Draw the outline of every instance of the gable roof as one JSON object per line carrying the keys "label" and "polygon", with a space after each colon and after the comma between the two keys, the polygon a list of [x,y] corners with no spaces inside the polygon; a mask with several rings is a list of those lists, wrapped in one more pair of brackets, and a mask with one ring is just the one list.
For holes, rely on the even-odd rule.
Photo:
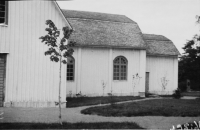
{"label": "gable roof", "polygon": [[109,14],[92,12],[78,11],[66,10],[62,10],[64,15],[68,20],[74,29],[75,30],[72,34],[71,36],[71,40],[75,40],[78,46],[108,47],[121,48],[129,48],[142,49],[146,49],[146,43],[144,42],[142,34],[136,22],[133,21],[127,17],[123,15]]}
{"label": "gable roof", "polygon": [[147,45],[147,55],[172,55],[170,56],[176,55],[180,55],[179,51],[177,49],[171,40],[170,40],[164,36],[160,35],[150,34],[143,34],[143,37]]}

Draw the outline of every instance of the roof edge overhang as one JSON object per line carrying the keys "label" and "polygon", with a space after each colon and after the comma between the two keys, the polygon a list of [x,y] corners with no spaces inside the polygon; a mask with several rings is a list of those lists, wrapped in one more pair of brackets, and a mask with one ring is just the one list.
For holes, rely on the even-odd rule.
{"label": "roof edge overhang", "polygon": [[179,55],[173,55],[161,54],[151,54],[147,53],[147,56],[151,56],[162,57],[177,57],[177,59]]}
{"label": "roof edge overhang", "polygon": [[61,14],[63,18],[70,28],[73,30],[73,28],[69,21],[67,19],[64,15],[60,7],[56,1],[57,0],[53,0],[53,2],[58,10]]}
{"label": "roof edge overhang", "polygon": [[132,22],[121,22],[115,21],[101,20],[95,19],[87,18],[89,19],[83,18],[76,18],[70,17],[67,19],[73,20],[77,20],[82,21],[80,20],[85,21],[90,21],[103,22],[116,23],[129,24],[136,24],[137,26],[137,23],[132,23],[134,22],[130,23]]}
{"label": "roof edge overhang", "polygon": [[144,47],[137,47],[123,46],[111,46],[107,45],[109,46],[101,45],[75,45],[75,47],[79,47],[88,48],[114,48],[125,49],[129,49],[142,50],[146,50],[146,48]]}

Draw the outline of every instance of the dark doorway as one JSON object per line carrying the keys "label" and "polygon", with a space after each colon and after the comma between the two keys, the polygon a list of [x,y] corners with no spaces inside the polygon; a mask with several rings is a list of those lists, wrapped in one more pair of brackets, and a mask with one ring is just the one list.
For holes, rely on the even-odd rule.
{"label": "dark doorway", "polygon": [[5,75],[6,71],[6,54],[0,54],[0,107],[3,107],[3,105],[5,94],[4,92],[5,88],[5,79],[6,73]]}
{"label": "dark doorway", "polygon": [[146,76],[145,87],[145,91],[146,93],[149,92],[149,72],[146,72]]}

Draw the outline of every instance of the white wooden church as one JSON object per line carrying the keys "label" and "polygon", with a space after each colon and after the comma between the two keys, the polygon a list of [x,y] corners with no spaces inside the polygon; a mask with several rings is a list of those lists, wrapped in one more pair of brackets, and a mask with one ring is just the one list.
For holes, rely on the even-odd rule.
{"label": "white wooden church", "polygon": [[130,95],[137,96],[144,96],[145,92],[160,94],[171,94],[178,87],[178,57],[179,53],[172,41],[162,35],[146,34],[142,33],[137,23],[123,15],[110,14],[91,12],[65,10],[61,10],[55,1],[2,1],[0,4],[0,106],[10,107],[8,106],[21,107],[54,107],[55,103],[58,99],[59,69],[59,64],[50,61],[49,57],[43,54],[48,49],[41,41],[39,37],[46,34],[45,29],[46,28],[45,21],[49,19],[53,21],[57,27],[61,29],[65,26],[68,26],[74,30],[71,39],[77,42],[74,50],[73,59],[67,65],[63,65],[62,70],[62,84],[61,91],[62,102],[66,102],[66,97],[79,95],[86,96],[107,96],[111,94],[118,96]]}

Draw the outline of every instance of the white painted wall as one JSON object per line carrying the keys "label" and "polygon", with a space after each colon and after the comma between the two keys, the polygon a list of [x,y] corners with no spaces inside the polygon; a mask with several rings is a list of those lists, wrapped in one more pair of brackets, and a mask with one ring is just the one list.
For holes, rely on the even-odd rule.
{"label": "white painted wall", "polygon": [[[59,11],[56,7],[54,2],[50,1],[9,1],[9,15],[8,26],[0,26],[0,53],[8,52],[7,58],[6,79],[6,93],[5,97],[6,105],[10,105],[17,106],[32,106],[37,107],[50,106],[54,106],[54,101],[58,101],[58,97],[59,71],[59,64],[51,62],[48,56],[44,56],[44,51],[48,49],[41,41],[38,37],[46,35],[46,31],[44,31],[46,27],[45,22],[47,19],[51,19],[59,29],[61,29],[68,24],[66,22]],[[65,77],[66,73],[66,66],[63,66],[62,77],[63,75],[62,84],[62,101],[65,101],[66,93],[66,81]]]}
{"label": "white painted wall", "polygon": [[[111,93],[111,89],[114,95],[138,95],[138,92],[144,92],[145,80],[146,55],[146,53],[144,50],[122,49],[97,48],[76,48],[75,51],[74,55],[75,61],[75,81],[71,82],[67,82],[67,94],[69,94],[69,91],[72,91],[74,97],[76,95],[75,94],[80,92],[80,90],[83,95],[92,96],[102,96],[103,94],[103,89],[102,82],[103,80],[106,84],[106,88],[104,90],[104,95],[107,95],[107,93]],[[123,56],[127,58],[128,62],[128,76],[126,81],[119,81],[113,80],[113,60],[118,56]],[[137,84],[134,89],[133,87],[133,83],[132,76],[137,74],[135,73],[138,73],[141,78],[139,84]]]}
{"label": "white painted wall", "polygon": [[[118,49],[114,49],[113,52],[113,58],[112,62],[117,56],[123,56],[127,58],[128,62],[128,74],[127,81],[113,81],[112,86],[113,93],[115,93],[118,95],[130,95],[135,94],[133,95],[138,95],[138,92],[144,92],[144,84],[145,78],[144,73],[145,75],[145,69],[144,69],[146,65],[146,52],[143,50],[136,50]],[[135,75],[138,73],[141,78],[140,79],[138,83],[136,83],[135,87],[134,87],[133,75]],[[113,71],[112,72],[113,74]]]}
{"label": "white painted wall", "polygon": [[[68,95],[70,90],[71,92],[72,90],[73,96],[81,91],[82,94],[89,96],[102,96],[103,92],[102,85],[102,81],[106,82],[107,85],[108,83],[108,75],[109,59],[108,54],[109,56],[109,51],[108,49],[88,48],[76,48],[75,51],[74,55],[75,61],[75,81],[67,81],[67,93]],[[107,86],[105,89],[105,92],[107,92],[109,88]]]}
{"label": "white painted wall", "polygon": [[[178,58],[176,57],[151,56],[147,56],[146,71],[147,72],[149,72],[149,91],[154,93],[165,94],[172,94],[174,90],[178,87]],[[162,90],[161,78],[163,77],[166,77],[167,80],[169,80],[165,90]]]}

